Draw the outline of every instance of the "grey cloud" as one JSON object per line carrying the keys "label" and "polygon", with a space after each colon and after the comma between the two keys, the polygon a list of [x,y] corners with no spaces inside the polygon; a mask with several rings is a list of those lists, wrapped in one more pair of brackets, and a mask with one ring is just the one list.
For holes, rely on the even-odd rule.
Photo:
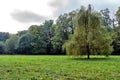
{"label": "grey cloud", "polygon": [[64,3],[65,0],[55,0],[49,3],[50,6],[59,8],[63,7]]}
{"label": "grey cloud", "polygon": [[60,15],[60,14],[68,12],[74,9],[76,9],[80,7],[80,4],[78,0],[52,0],[49,4],[50,8],[51,6],[54,11],[53,12],[53,16],[55,16],[55,17]]}
{"label": "grey cloud", "polygon": [[12,18],[19,22],[25,23],[36,22],[42,22],[47,19],[45,16],[42,16],[30,11],[24,11],[16,10],[18,11],[13,11],[15,12],[11,13]]}
{"label": "grey cloud", "polygon": [[57,16],[63,12],[64,12],[65,9],[68,4],[68,0],[52,0],[48,5],[54,10],[53,13],[54,16]]}

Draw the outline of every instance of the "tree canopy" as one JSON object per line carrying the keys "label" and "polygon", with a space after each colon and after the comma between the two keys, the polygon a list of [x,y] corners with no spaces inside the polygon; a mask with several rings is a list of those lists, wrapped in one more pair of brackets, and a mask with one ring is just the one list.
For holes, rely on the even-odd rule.
{"label": "tree canopy", "polygon": [[[43,55],[67,55],[65,54],[72,55],[88,55],[88,59],[90,55],[101,55],[99,54],[109,55],[110,53],[115,54],[115,55],[120,53],[120,7],[119,7],[114,16],[114,18],[112,18],[110,14],[110,10],[107,8],[104,9],[99,11],[96,11],[92,9],[91,5],[89,5],[87,9],[83,6],[82,5],[80,9],[77,9],[67,13],[64,13],[58,16],[58,17],[55,21],[53,20],[46,20],[42,23],[39,24],[41,25],[35,25],[37,24],[31,25],[28,29],[28,30],[19,31],[15,34],[11,34],[6,32],[0,32],[0,54],[22,54]],[[62,49],[63,47],[63,51]]]}
{"label": "tree canopy", "polygon": [[92,54],[106,54],[106,55],[110,53],[112,51],[112,47],[110,46],[111,40],[112,42],[110,35],[109,37],[109,33],[101,24],[101,16],[97,11],[96,13],[93,9],[92,11],[91,5],[89,5],[87,10],[81,8],[81,11],[83,12],[79,12],[77,16],[75,25],[76,27],[75,26],[75,31],[73,32],[75,32],[70,39],[65,45],[65,46],[67,53],[67,54],[74,55],[81,55],[86,54],[88,55],[88,59],[89,59],[89,55]]}

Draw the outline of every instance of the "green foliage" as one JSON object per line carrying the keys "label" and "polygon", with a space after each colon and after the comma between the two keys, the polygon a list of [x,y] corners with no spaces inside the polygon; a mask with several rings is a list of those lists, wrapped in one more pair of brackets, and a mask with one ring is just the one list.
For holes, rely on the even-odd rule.
{"label": "green foliage", "polygon": [[107,28],[111,27],[111,19],[109,13],[110,15],[110,12],[108,8],[101,10],[102,17],[103,25],[107,27]]}
{"label": "green foliage", "polygon": [[79,58],[73,58],[75,59],[65,56],[0,56],[0,79],[3,80],[119,80],[120,76],[119,72],[120,66],[119,59],[120,61],[120,56],[110,56],[107,58],[103,56],[91,56],[91,59],[89,60],[85,59],[85,57]]}
{"label": "green foliage", "polygon": [[[32,25],[29,29],[29,34],[31,34],[32,38],[31,44],[32,48],[32,52],[30,53],[37,54],[42,53],[46,53],[45,50],[46,44],[44,40],[44,34],[42,30],[42,28],[43,26]],[[42,50],[42,51],[41,52],[41,50]]]}
{"label": "green foliage", "polygon": [[116,37],[112,44],[114,49],[114,52],[112,54],[116,55],[120,55],[120,37],[118,37],[120,36]]}
{"label": "green foliage", "polygon": [[19,38],[17,45],[17,48],[20,54],[25,53],[25,54],[29,54],[30,53],[32,48],[31,44],[32,36],[28,33],[27,33],[23,35]]}
{"label": "green foliage", "polygon": [[120,7],[119,7],[116,13],[116,18],[118,22],[118,27],[120,27]]}
{"label": "green foliage", "polygon": [[110,14],[110,12],[108,8],[107,8],[105,9],[104,9],[100,11],[102,16],[102,25],[105,26],[106,29],[110,32],[115,32],[115,28],[116,24],[115,23],[115,19],[113,19],[115,18],[111,19]]}
{"label": "green foliage", "polygon": [[1,41],[5,42],[10,36],[10,34],[5,32],[0,32],[0,41]]}
{"label": "green foliage", "polygon": [[116,12],[116,16],[117,22],[118,23],[116,29],[116,33],[117,33],[115,38],[114,39],[113,43],[112,43],[114,50],[112,54],[117,55],[119,55],[120,51],[120,6]]}
{"label": "green foliage", "polygon": [[46,51],[47,53],[51,53],[53,49],[52,40],[51,39],[54,35],[54,31],[52,25],[53,27],[53,20],[49,20],[44,22],[42,30],[44,34],[44,39],[43,40],[45,41],[46,45]]}
{"label": "green foliage", "polygon": [[86,10],[82,8],[81,11],[83,12],[79,12],[76,18],[76,22],[75,25],[76,27],[74,32],[75,32],[70,39],[63,47],[65,47],[67,52],[67,54],[74,55],[80,55],[87,54],[89,59],[89,55],[92,54],[103,54],[107,55],[112,52],[112,47],[110,46],[111,42],[112,42],[111,37],[108,32],[103,26],[102,28],[101,22],[101,18],[100,14],[94,11],[92,11],[90,4],[87,10]]}
{"label": "green foliage", "polygon": [[28,32],[27,30],[22,30],[24,31],[18,31],[18,33],[16,35],[20,37]]}
{"label": "green foliage", "polygon": [[47,20],[49,21],[45,21],[45,23],[42,23],[44,24],[39,26],[35,25],[31,26],[29,29],[29,33],[32,35],[33,39],[31,43],[31,44],[33,48],[32,53],[39,54],[40,53],[44,54],[42,53],[46,54],[44,53],[50,53],[52,50],[51,38],[51,36],[52,38],[54,33],[52,28],[53,22],[53,20]]}
{"label": "green foliage", "polygon": [[[40,25],[31,25],[28,30],[18,31],[18,33],[13,35],[5,32],[0,32],[0,42],[1,40],[0,47],[1,51],[0,53],[15,54],[51,54],[66,54],[66,52],[70,55],[74,55],[79,56],[77,55],[103,54],[108,55],[112,50],[111,44],[112,40],[114,40],[112,46],[113,44],[114,51],[116,55],[116,51],[118,54],[120,50],[119,46],[120,26],[120,7],[117,11],[116,14],[116,18],[111,19],[110,15],[110,12],[108,8],[101,10],[101,12],[99,13],[93,10],[92,9],[90,5],[89,6],[87,10],[86,9],[83,5],[81,8],[81,9],[74,10],[68,13],[65,13],[59,16],[55,22],[55,24],[53,20],[47,20],[43,23]],[[63,46],[64,50],[62,52],[62,48]]]}
{"label": "green foliage", "polygon": [[19,37],[15,35],[11,35],[11,37],[10,38],[6,40],[5,45],[5,52],[11,54],[15,54],[16,52],[17,45],[18,39]]}
{"label": "green foliage", "polygon": [[4,51],[5,46],[4,42],[0,41],[0,54],[1,54],[5,53],[5,49]]}
{"label": "green foliage", "polygon": [[57,50],[57,52],[61,52],[62,54],[62,46],[65,42],[67,39],[68,41],[69,35],[74,33],[74,29],[73,22],[72,20],[75,15],[76,15],[77,11],[73,11],[67,14],[68,13],[66,13],[62,15],[59,16],[57,20],[55,25],[54,26],[54,30],[55,30],[54,34],[55,34],[53,38],[52,36],[52,43],[55,50]]}

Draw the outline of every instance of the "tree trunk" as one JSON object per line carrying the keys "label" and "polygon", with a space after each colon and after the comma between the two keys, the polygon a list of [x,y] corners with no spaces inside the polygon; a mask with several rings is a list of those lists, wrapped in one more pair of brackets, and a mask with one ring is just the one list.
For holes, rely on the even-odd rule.
{"label": "tree trunk", "polygon": [[87,55],[88,55],[87,59],[90,59],[90,52],[89,43],[86,47],[87,51]]}

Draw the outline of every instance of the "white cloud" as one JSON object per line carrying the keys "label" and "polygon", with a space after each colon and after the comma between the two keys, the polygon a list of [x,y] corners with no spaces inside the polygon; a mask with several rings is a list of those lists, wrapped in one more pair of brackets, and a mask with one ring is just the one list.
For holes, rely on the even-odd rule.
{"label": "white cloud", "polygon": [[[40,18],[43,18],[42,22],[43,21],[44,21],[45,16],[46,17],[50,19],[54,19],[59,15],[62,13],[63,13],[73,10],[71,9],[75,9],[80,8],[81,5],[84,5],[85,7],[89,4],[92,4],[93,5],[95,10],[99,10],[103,9],[108,8],[110,9],[112,13],[115,13],[116,9],[120,6],[120,4],[119,0],[0,0],[0,31],[8,32],[13,33],[15,33],[20,30],[24,30],[28,28],[30,25],[35,24],[40,24],[40,22],[38,20],[40,20]],[[28,22],[30,23],[23,23],[27,20],[24,21],[23,19],[25,18],[22,16],[20,19],[20,15],[21,14],[15,15],[17,16],[17,20],[15,20],[15,16],[14,15],[14,20],[12,16],[11,18],[11,13],[14,13],[15,14],[14,10],[17,10],[22,11],[20,13],[22,12],[22,14],[25,12],[26,15],[26,11],[31,13],[29,14],[27,14],[27,19],[31,14],[35,17],[40,17],[36,19],[37,18],[29,18]],[[21,20],[22,18],[23,24],[22,22],[18,22],[16,21]]]}
{"label": "white cloud", "polygon": [[17,31],[26,29],[32,24],[40,24],[40,22],[37,22],[39,21],[32,23],[34,22],[28,23],[22,23],[18,22],[11,17],[11,13],[12,13],[16,10],[25,11],[34,12],[32,13],[38,14],[38,15],[40,18],[39,14],[40,15],[44,16],[49,17],[52,15],[52,11],[49,9],[51,9],[48,4],[49,0],[1,0],[0,3],[0,11],[1,9],[0,14],[0,31],[8,32],[12,33],[16,33]]}

